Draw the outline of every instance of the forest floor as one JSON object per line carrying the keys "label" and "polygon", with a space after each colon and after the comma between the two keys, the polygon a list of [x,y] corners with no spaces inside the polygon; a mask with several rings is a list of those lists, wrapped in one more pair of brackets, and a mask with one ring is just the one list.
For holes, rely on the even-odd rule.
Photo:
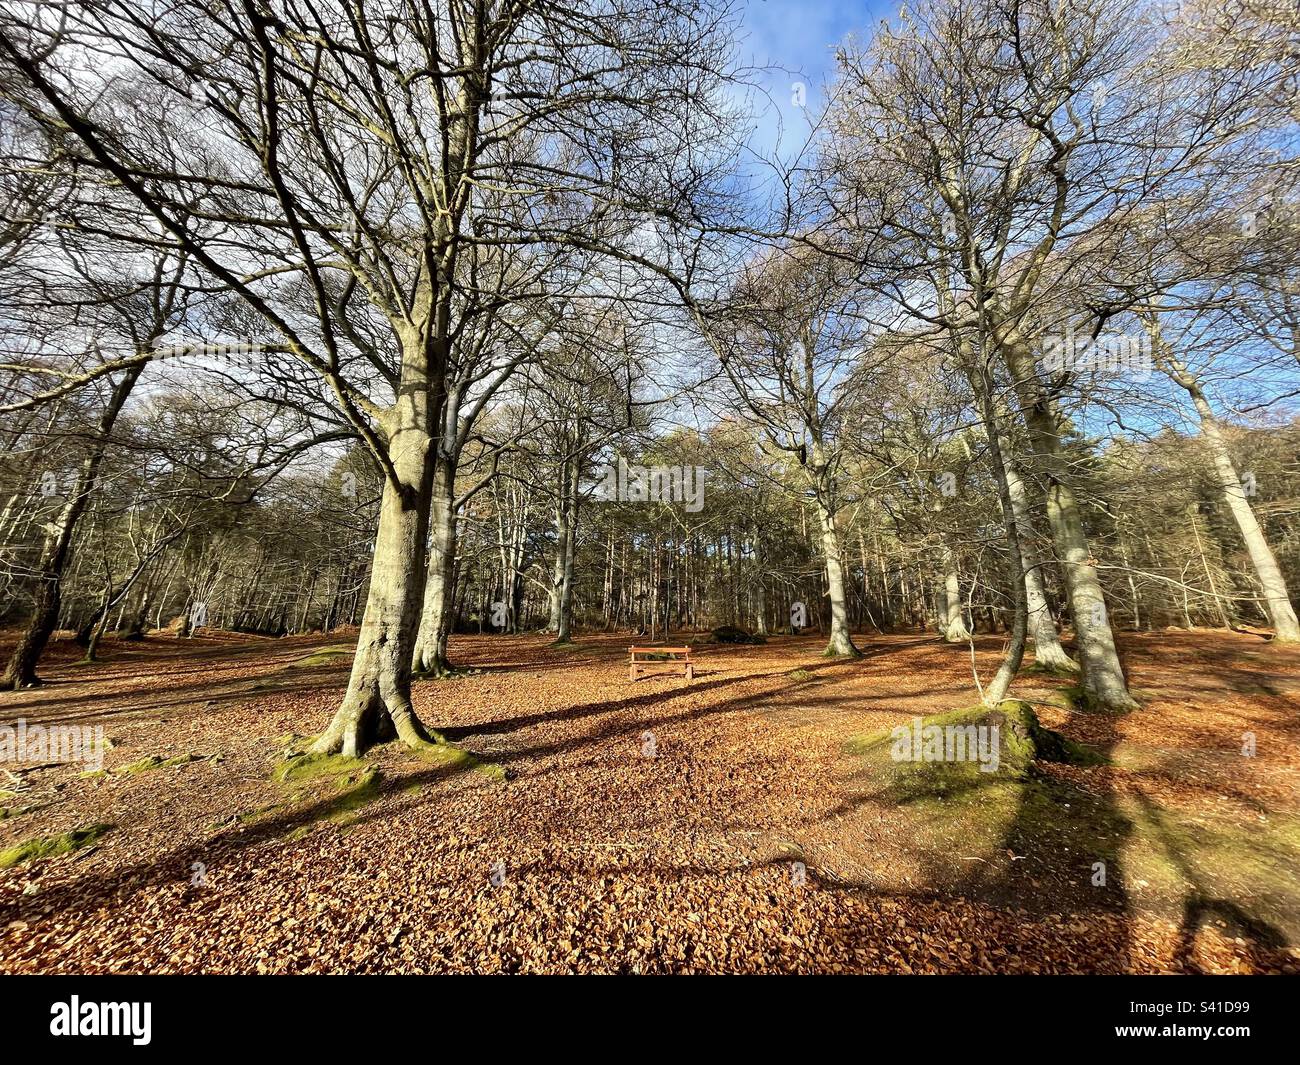
{"label": "forest floor", "polygon": [[[0,868],[0,972],[458,972],[471,971],[1300,972],[1300,653],[1242,633],[1172,631],[1124,637],[1124,659],[1143,708],[1126,716],[1078,713],[1058,693],[1063,680],[1025,673],[1013,693],[1034,702],[1044,722],[1105,756],[1096,767],[1048,765],[1009,800],[913,804],[889,802],[849,740],[975,701],[968,650],[925,636],[859,636],[866,655],[854,663],[822,659],[816,636],[778,637],[759,647],[701,646],[695,682],[668,677],[627,680],[627,635],[581,637],[576,650],[550,648],[545,637],[455,637],[451,657],[477,673],[415,685],[422,720],[508,777],[427,761],[390,743],[370,751],[345,779],[281,783],[273,771],[296,736],[322,731],[343,691],[351,658],[348,634],[263,640],[232,633],[105,643],[103,662],[79,666],[71,642],[52,646],[42,689],[0,695],[0,723],[102,725],[114,745],[97,776],[78,765],[0,766],[0,848],[93,825],[113,826],[71,853]],[[977,656],[987,680],[1002,640],[981,637]],[[1254,734],[1255,756],[1242,755],[1245,733]]]}

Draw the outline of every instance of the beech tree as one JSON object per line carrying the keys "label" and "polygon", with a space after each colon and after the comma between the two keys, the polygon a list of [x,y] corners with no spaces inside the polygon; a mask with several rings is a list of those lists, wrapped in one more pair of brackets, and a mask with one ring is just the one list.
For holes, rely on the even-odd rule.
{"label": "beech tree", "polygon": [[[315,5],[185,1],[142,5],[111,1],[7,14],[0,26],[0,54],[21,79],[11,98],[73,153],[78,165],[113,179],[144,206],[173,245],[258,315],[293,356],[317,373],[385,476],[367,603],[348,691],[315,750],[353,752],[388,734],[418,746],[428,738],[410,703],[410,673],[423,593],[430,505],[452,350],[465,321],[462,291],[479,255],[551,243],[644,257],[645,240],[628,252],[628,239],[647,218],[672,217],[707,181],[711,157],[700,146],[718,134],[714,89],[726,68],[725,11],[633,0],[558,8],[522,3]],[[221,238],[207,240],[186,206],[202,190],[202,219],[221,223]],[[292,313],[276,297],[288,284],[302,287],[309,313]],[[509,191],[517,212],[479,204],[484,187]],[[123,72],[132,72],[147,91],[123,91]],[[102,57],[90,70],[80,60],[85,54]]]}

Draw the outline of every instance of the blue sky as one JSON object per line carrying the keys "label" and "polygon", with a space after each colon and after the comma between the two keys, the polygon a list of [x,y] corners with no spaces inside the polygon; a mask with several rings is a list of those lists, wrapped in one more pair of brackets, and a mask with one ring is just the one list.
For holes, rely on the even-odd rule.
{"label": "blue sky", "polygon": [[[823,102],[822,84],[834,74],[834,49],[851,32],[866,40],[873,34],[881,19],[896,16],[899,3],[875,0],[742,0],[740,7],[742,21],[737,59],[742,63],[771,70],[756,72],[752,80],[771,100],[756,99],[754,148],[761,153],[770,152],[780,140],[783,156],[788,157],[803,141],[806,113],[816,113]],[[794,83],[803,82],[806,91],[808,112],[802,112],[791,103]]]}
{"label": "blue sky", "polygon": [[896,15],[898,5],[876,0],[758,0],[746,0],[742,5],[744,30],[747,38],[742,45],[742,54],[759,65],[777,65],[801,71],[810,78],[810,87],[833,69],[833,48],[852,30],[869,36],[881,18]]}

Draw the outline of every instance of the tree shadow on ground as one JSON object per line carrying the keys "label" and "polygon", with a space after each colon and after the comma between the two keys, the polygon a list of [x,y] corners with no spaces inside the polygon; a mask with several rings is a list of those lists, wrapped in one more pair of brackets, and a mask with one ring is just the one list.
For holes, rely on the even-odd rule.
{"label": "tree shadow on ground", "polygon": [[[265,808],[265,815],[245,824],[219,827],[216,835],[173,850],[152,860],[139,862],[106,873],[94,872],[45,888],[28,902],[21,895],[7,904],[0,904],[0,927],[16,920],[41,921],[53,914],[91,912],[108,905],[120,907],[124,898],[146,889],[189,879],[192,863],[199,862],[210,867],[264,843],[275,841],[351,811],[348,792],[320,796],[310,801],[295,803],[291,800]],[[366,803],[372,803],[470,771],[464,764],[426,767],[399,777],[381,776]]]}
{"label": "tree shadow on ground", "polygon": [[1134,796],[1160,847],[1185,884],[1176,960],[1181,969],[1189,974],[1204,972],[1194,956],[1197,937],[1209,922],[1218,920],[1229,935],[1234,935],[1245,940],[1252,966],[1267,970],[1271,963],[1266,952],[1283,950],[1289,945],[1287,937],[1280,929],[1257,913],[1252,913],[1238,902],[1218,896],[1198,873],[1182,836],[1161,807],[1140,789],[1134,789]]}
{"label": "tree shadow on ground", "polygon": [[[1122,855],[1135,826],[1119,807],[1107,764],[1096,767],[1092,775],[1100,786],[1086,791],[1036,763],[1022,783],[995,853],[1008,859],[973,868],[957,885],[962,894],[1003,905],[1015,905],[1035,914],[1104,911],[1122,918],[1122,956],[1116,959],[1120,968],[1128,968],[1131,957],[1133,912]],[[1108,763],[1121,739],[1116,716],[1107,714],[1089,722],[1090,747],[1104,763]],[[1061,731],[1068,737],[1080,712],[1072,709]]]}

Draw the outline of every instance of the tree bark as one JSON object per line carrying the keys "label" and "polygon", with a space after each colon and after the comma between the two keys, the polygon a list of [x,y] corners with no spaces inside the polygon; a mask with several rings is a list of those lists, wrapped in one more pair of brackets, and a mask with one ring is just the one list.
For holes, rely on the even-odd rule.
{"label": "tree bark", "polygon": [[566,460],[562,472],[559,499],[556,506],[557,552],[553,573],[550,623],[547,630],[555,633],[557,645],[571,643],[572,596],[574,580],[580,462],[575,456]]}
{"label": "tree bark", "polygon": [[1010,499],[1016,518],[1020,550],[1024,562],[1029,631],[1033,642],[1035,662],[1041,667],[1056,672],[1078,672],[1079,666],[1063,649],[1047,598],[1043,576],[1043,561],[1033,544],[1033,531],[1026,489],[1019,471],[1010,457],[1010,449],[999,439],[999,449],[1003,457]]}
{"label": "tree bark", "polygon": [[1067,480],[1066,459],[1060,444],[1060,420],[1051,403],[1039,388],[1033,354],[1025,337],[1013,330],[1004,330],[999,343],[1012,374],[1035,456],[1041,463],[1047,479],[1045,491],[1048,520],[1069,593],[1069,603],[1081,668],[1081,687],[1091,702],[1104,709],[1123,711],[1135,709],[1138,704],[1129,693],[1107,613],[1104,596],[1084,528],[1078,502]]}
{"label": "tree bark", "polygon": [[840,542],[833,507],[823,472],[816,494],[816,499],[821,527],[821,541],[827,576],[828,592],[831,608],[831,626],[829,640],[823,655],[830,657],[860,657],[861,653],[853,643],[849,630],[846,589]]}
{"label": "tree bark", "polygon": [[430,377],[422,338],[415,338],[405,359],[398,402],[385,413],[381,426],[391,466],[385,478],[372,563],[370,586],[348,688],[331,724],[311,748],[316,753],[340,753],[353,757],[370,744],[395,736],[411,747],[430,740],[411,703],[410,685],[414,643],[422,606],[434,463],[435,396],[441,389],[441,381]]}
{"label": "tree bark", "polygon": [[12,653],[0,684],[0,689],[19,689],[40,683],[37,673],[38,662],[57,624],[61,602],[62,582],[77,524],[87,505],[115,423],[143,369],[143,363],[126,370],[114,389],[97,425],[90,447],[80,466],[71,491],[55,520],[48,529],[37,568],[37,583],[32,614]]}
{"label": "tree bark", "polygon": [[949,643],[963,643],[968,641],[972,635],[965,622],[961,599],[960,579],[954,555],[946,545],[943,550],[944,566],[944,584],[941,590],[941,597],[944,605],[943,626],[944,640]]}
{"label": "tree bark", "polygon": [[446,676],[454,670],[446,656],[451,619],[451,593],[457,545],[455,502],[456,460],[440,453],[436,463],[430,506],[430,545],[421,619],[413,659],[414,671],[436,676]]}
{"label": "tree bark", "polygon": [[1265,600],[1266,608],[1278,642],[1300,642],[1300,625],[1280,567],[1249,502],[1220,425],[1198,380],[1180,361],[1164,350],[1158,332],[1153,339],[1161,355],[1160,364],[1167,374],[1188,393],[1196,409],[1202,433],[1215,469],[1223,499],[1239,529]]}

